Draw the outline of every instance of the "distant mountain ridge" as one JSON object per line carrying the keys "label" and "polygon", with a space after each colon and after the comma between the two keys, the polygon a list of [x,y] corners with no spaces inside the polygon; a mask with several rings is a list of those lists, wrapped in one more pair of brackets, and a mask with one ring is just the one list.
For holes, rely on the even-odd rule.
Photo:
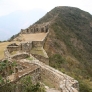
{"label": "distant mountain ridge", "polygon": [[31,24],[32,24],[38,20],[40,18],[46,13],[46,11],[38,9],[34,9],[34,10],[27,11],[23,11],[19,10],[21,11],[16,11],[9,14],[5,16],[1,16],[0,19],[0,41],[9,39],[12,35],[17,34],[19,31],[20,33],[20,30],[27,27]]}

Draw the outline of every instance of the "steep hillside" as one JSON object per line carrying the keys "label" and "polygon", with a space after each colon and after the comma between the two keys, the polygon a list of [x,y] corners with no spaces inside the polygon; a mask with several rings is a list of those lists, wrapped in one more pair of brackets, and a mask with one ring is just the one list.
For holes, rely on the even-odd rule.
{"label": "steep hillside", "polygon": [[69,7],[56,7],[49,12],[42,18],[38,21],[37,20],[36,24],[47,22],[51,23],[50,24],[50,32],[46,42],[44,46],[44,47],[48,54],[50,58],[50,65],[55,68],[56,68],[65,73],[75,78],[79,81],[80,85],[80,92],[92,92],[92,15],[91,15],[88,13],[77,8]]}

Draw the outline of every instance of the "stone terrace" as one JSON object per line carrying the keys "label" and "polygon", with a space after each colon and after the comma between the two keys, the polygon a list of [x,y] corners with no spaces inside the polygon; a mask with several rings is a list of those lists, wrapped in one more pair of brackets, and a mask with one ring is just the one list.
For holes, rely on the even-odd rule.
{"label": "stone terrace", "polygon": [[31,34],[22,34],[22,39],[23,37],[24,41],[44,41],[42,40],[46,37],[46,33],[34,33],[36,34],[33,33]]}

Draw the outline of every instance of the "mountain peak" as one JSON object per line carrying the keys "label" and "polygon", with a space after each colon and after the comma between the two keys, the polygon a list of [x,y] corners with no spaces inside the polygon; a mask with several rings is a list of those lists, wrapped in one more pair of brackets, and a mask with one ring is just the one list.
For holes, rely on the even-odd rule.
{"label": "mountain peak", "polygon": [[63,72],[65,72],[71,76],[75,77],[77,80],[81,81],[80,86],[80,91],[83,92],[91,92],[92,88],[90,85],[92,82],[87,82],[86,84],[86,80],[90,79],[91,81],[92,79],[92,15],[87,12],[84,11],[78,8],[72,7],[63,6],[60,6],[56,7],[49,12],[38,21],[36,22],[37,24],[46,22],[50,22],[50,32],[48,36],[48,38],[44,47],[48,54],[50,58],[50,64],[51,66],[60,70]]}

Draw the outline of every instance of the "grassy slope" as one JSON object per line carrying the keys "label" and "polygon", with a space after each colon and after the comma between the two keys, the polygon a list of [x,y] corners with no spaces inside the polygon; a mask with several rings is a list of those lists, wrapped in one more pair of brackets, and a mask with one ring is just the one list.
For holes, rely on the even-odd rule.
{"label": "grassy slope", "polygon": [[80,86],[80,92],[92,92],[92,15],[77,8],[69,7],[57,7],[55,8],[49,12],[42,18],[37,22],[36,23],[50,22],[50,33],[47,40],[45,45],[44,47],[48,54],[50,58],[50,65],[75,78],[78,80],[79,80]]}

